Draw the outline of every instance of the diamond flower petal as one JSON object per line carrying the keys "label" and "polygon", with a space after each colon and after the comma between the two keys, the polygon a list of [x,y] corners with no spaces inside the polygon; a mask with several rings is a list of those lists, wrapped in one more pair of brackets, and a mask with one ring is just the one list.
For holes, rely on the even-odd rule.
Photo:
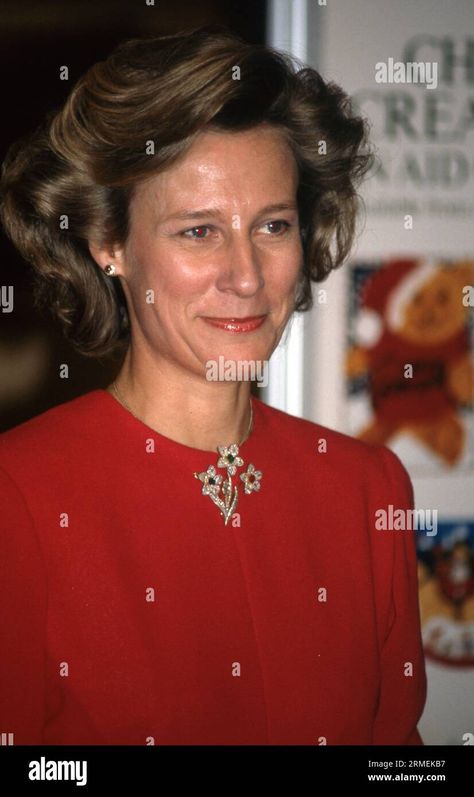
{"label": "diamond flower petal", "polygon": [[202,492],[203,496],[211,494],[217,496],[219,492],[222,481],[222,476],[217,474],[214,466],[210,465],[207,469],[208,470],[195,475],[203,483]]}
{"label": "diamond flower petal", "polygon": [[259,491],[261,487],[260,481],[262,477],[262,472],[256,470],[254,464],[249,464],[246,472],[240,475],[240,479],[245,483],[244,491],[247,495],[254,491]]}
{"label": "diamond flower petal", "polygon": [[227,468],[228,474],[232,476],[236,474],[237,468],[243,466],[243,459],[238,455],[239,449],[236,444],[232,444],[229,446],[219,446],[218,450],[220,457],[217,463],[217,467],[222,468]]}

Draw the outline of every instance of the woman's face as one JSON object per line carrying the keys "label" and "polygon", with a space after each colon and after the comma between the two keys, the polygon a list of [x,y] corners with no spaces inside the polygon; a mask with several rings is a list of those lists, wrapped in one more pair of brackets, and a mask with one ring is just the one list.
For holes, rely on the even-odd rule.
{"label": "woman's face", "polygon": [[116,257],[131,317],[133,346],[146,347],[153,363],[160,361],[203,376],[208,360],[249,361],[266,361],[277,345],[294,306],[295,293],[303,258],[296,202],[298,181],[296,164],[289,148],[275,129],[264,127],[239,133],[203,132],[184,157],[165,172],[139,185],[132,200],[130,211],[130,233],[126,244]]}

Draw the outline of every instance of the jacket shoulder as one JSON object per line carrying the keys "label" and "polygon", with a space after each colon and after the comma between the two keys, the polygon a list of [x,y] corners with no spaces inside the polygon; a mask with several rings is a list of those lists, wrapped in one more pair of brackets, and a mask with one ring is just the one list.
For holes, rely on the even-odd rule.
{"label": "jacket shoulder", "polygon": [[97,412],[101,390],[95,390],[51,408],[32,418],[0,434],[0,463],[7,468],[11,465],[26,463],[31,456],[35,458],[51,455],[56,451],[60,451],[64,446],[73,445],[75,440],[83,436],[94,427],[95,423],[99,426],[99,420]]}
{"label": "jacket shoulder", "polygon": [[371,460],[377,458],[381,449],[386,450],[383,446],[372,445],[348,435],[312,421],[294,416],[265,404],[257,399],[266,427],[278,436],[279,440],[293,447],[308,449],[308,442],[313,451],[319,446],[321,450],[325,450],[335,457],[344,459]]}
{"label": "jacket shoulder", "polygon": [[269,438],[277,441],[278,452],[283,452],[287,463],[292,460],[299,470],[311,473],[315,468],[323,467],[327,477],[336,480],[347,478],[361,486],[373,485],[378,490],[383,482],[392,490],[402,490],[405,494],[412,495],[412,484],[407,470],[396,454],[389,448],[383,445],[370,444],[343,433],[308,420],[296,417],[271,407],[257,400],[262,423]]}

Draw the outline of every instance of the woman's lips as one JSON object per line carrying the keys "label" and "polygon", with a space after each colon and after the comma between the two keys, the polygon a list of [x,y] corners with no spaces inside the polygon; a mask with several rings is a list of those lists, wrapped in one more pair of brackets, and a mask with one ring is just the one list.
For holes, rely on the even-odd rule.
{"label": "woman's lips", "polygon": [[204,321],[212,326],[219,328],[232,333],[242,333],[254,331],[262,325],[266,317],[264,314],[263,316],[259,316],[240,318],[229,318],[207,317],[203,317]]}

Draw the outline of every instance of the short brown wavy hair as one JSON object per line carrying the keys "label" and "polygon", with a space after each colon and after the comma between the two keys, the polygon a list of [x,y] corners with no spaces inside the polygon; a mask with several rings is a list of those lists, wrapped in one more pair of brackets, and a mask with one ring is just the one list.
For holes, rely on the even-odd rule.
{"label": "short brown wavy hair", "polygon": [[[25,259],[34,266],[36,305],[48,308],[59,318],[72,345],[83,354],[97,357],[110,354],[129,343],[130,331],[126,302],[119,280],[107,277],[90,255],[88,242],[125,244],[129,228],[129,206],[136,185],[181,157],[204,128],[233,131],[249,129],[265,122],[281,129],[295,157],[299,171],[298,202],[304,257],[301,280],[295,310],[308,310],[312,303],[311,281],[321,281],[347,258],[354,240],[359,197],[356,188],[373,161],[366,120],[354,114],[349,97],[336,84],[325,82],[319,73],[272,47],[248,43],[218,24],[159,37],[134,39],[121,43],[106,60],[94,64],[75,85],[62,109],[47,116],[45,124],[32,135],[11,146],[3,166],[1,182],[1,215],[5,230]],[[155,142],[155,155],[147,154],[145,142]]]}

